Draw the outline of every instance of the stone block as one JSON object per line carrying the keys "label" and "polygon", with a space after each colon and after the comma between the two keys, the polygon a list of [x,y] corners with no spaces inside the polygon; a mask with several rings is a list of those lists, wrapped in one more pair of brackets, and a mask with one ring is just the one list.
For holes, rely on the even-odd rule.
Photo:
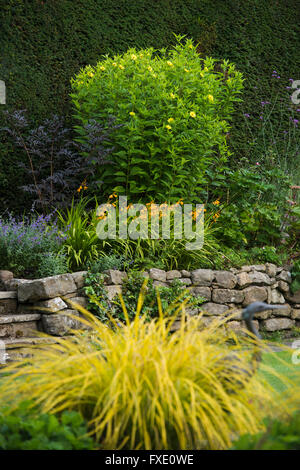
{"label": "stone block", "polygon": [[0,338],[17,338],[37,336],[39,329],[39,321],[24,321],[22,322],[15,322],[0,324]]}
{"label": "stone block", "polygon": [[240,271],[243,272],[250,272],[251,270],[250,266],[249,266],[245,265],[247,266],[242,266]]}
{"label": "stone block", "polygon": [[59,297],[55,297],[55,298],[43,301],[38,302],[34,304],[33,308],[38,311],[42,312],[46,314],[51,314],[64,309],[68,308],[68,305]]}
{"label": "stone block", "polygon": [[182,284],[186,286],[190,286],[192,283],[191,279],[189,278],[180,278],[179,280]]}
{"label": "stone block", "polygon": [[187,278],[187,277],[191,277],[191,272],[186,270],[181,270],[182,277]]}
{"label": "stone block", "polygon": [[85,277],[87,273],[87,271],[78,271],[80,272],[76,272],[72,273],[72,276],[76,285],[78,289],[81,289],[83,286],[84,288],[85,281]]}
{"label": "stone block", "polygon": [[271,285],[271,281],[270,277],[266,274],[262,272],[256,271],[249,273],[249,277],[251,281],[251,284],[260,285]]}
{"label": "stone block", "polygon": [[285,293],[284,294],[289,292],[289,284],[287,282],[283,281],[279,281],[278,284],[278,288],[281,292]]}
{"label": "stone block", "polygon": [[292,309],[291,314],[291,318],[295,320],[300,320],[300,309]]}
{"label": "stone block", "polygon": [[227,289],[232,289],[236,286],[237,282],[237,278],[236,275],[230,272],[226,271],[215,271],[215,282],[219,287]]}
{"label": "stone block", "polygon": [[0,291],[0,300],[3,299],[16,299],[17,297],[17,293],[14,291]]}
{"label": "stone block", "polygon": [[28,313],[26,314],[4,315],[0,315],[0,324],[6,324],[18,322],[17,323],[23,322],[36,321],[38,321],[41,317],[41,315],[36,313]]}
{"label": "stone block", "polygon": [[276,279],[279,281],[284,281],[288,283],[291,283],[291,273],[289,271],[283,270],[278,274],[277,273]]}
{"label": "stone block", "polygon": [[271,263],[266,263],[266,274],[267,274],[271,277],[275,277],[276,275],[277,269],[276,265],[275,265]]}
{"label": "stone block", "polygon": [[293,294],[286,294],[286,300],[294,304],[299,304],[300,302],[300,289]]}
{"label": "stone block", "polygon": [[11,271],[5,270],[0,270],[0,289],[6,290],[5,282],[12,280],[14,275],[13,274]]}
{"label": "stone block", "polygon": [[[226,323],[227,328],[231,329],[238,333],[247,330],[247,329],[246,325],[244,321],[238,321],[234,320]],[[253,324],[257,331],[259,330],[259,323],[256,319],[255,321],[254,319]]]}
{"label": "stone block", "polygon": [[206,286],[210,286],[215,277],[214,271],[210,269],[199,269],[192,271],[191,276],[191,277],[193,285]]}
{"label": "stone block", "polygon": [[242,272],[238,274],[237,275],[237,283],[240,288],[244,288],[250,286],[252,281],[251,280],[249,275],[248,272]]}
{"label": "stone block", "polygon": [[25,284],[26,282],[30,282],[30,280],[22,279],[13,279],[5,282],[5,286],[7,291],[17,291],[18,286],[21,284]]}
{"label": "stone block", "polygon": [[11,313],[16,313],[17,311],[17,299],[0,299],[0,315]]}
{"label": "stone block", "polygon": [[19,285],[17,290],[18,298],[19,302],[26,302],[30,301],[33,302],[41,300],[51,299],[55,297],[59,297],[77,290],[77,287],[71,274],[61,274],[63,275],[58,275],[35,280],[24,283]]}
{"label": "stone block", "polygon": [[211,300],[211,291],[209,287],[201,287],[197,286],[199,287],[194,287],[190,288],[190,290],[191,294],[197,297],[202,297],[209,301]]}
{"label": "stone block", "polygon": [[285,302],[285,300],[282,294],[276,289],[272,289],[271,291],[270,298],[270,303],[273,304],[284,304]]}
{"label": "stone block", "polygon": [[171,270],[166,272],[166,278],[167,280],[171,280],[179,278],[183,277],[182,276],[181,272],[177,270]]}
{"label": "stone block", "polygon": [[287,318],[272,318],[267,320],[263,321],[263,326],[265,330],[270,332],[293,328],[292,327],[295,325],[295,320],[294,320]]}
{"label": "stone block", "polygon": [[271,310],[272,317],[290,317],[292,308],[291,307],[289,304],[285,304],[281,306],[285,308],[283,309],[277,309]]}
{"label": "stone block", "polygon": [[166,277],[166,272],[163,270],[155,268],[151,268],[149,271],[149,274],[150,278],[157,281],[166,282],[167,278]]}
{"label": "stone block", "polygon": [[[77,309],[77,305],[86,309],[88,305],[88,298],[86,297],[78,296],[76,297],[72,297],[70,300],[69,298],[70,302],[71,308],[76,310]],[[112,287],[114,287],[113,285]],[[69,303],[68,304],[69,306]]]}
{"label": "stone block", "polygon": [[153,286],[156,287],[169,287],[169,284],[166,282],[155,280],[153,282]]}
{"label": "stone block", "polygon": [[[71,330],[87,329],[87,326],[83,324],[80,320],[80,316],[76,310],[67,309],[62,313],[55,314],[49,315],[42,315],[42,323],[44,332],[50,335],[57,336],[64,336],[71,333]],[[78,320],[72,317],[73,315],[78,317]]]}
{"label": "stone block", "polygon": [[265,272],[266,270],[266,266],[262,264],[260,265],[251,265],[249,266],[250,270],[250,271],[254,271]]}
{"label": "stone block", "polygon": [[212,293],[212,298],[213,302],[221,304],[228,303],[242,303],[244,299],[244,295],[243,291],[227,289],[214,289]]}
{"label": "stone block", "polygon": [[122,286],[120,285],[113,285],[111,286],[105,286],[105,288],[107,292],[109,300],[112,300],[114,297],[120,293],[122,293]]}
{"label": "stone block", "polygon": [[211,315],[222,315],[229,310],[228,306],[226,305],[218,304],[210,302],[209,302],[200,306],[200,311],[207,313]]}
{"label": "stone block", "polygon": [[127,273],[122,271],[109,269],[110,270],[106,270],[102,273],[105,275],[105,283],[109,285],[111,284],[118,285],[122,284],[125,279],[127,279]]}
{"label": "stone block", "polygon": [[243,305],[246,306],[253,302],[257,301],[261,301],[262,302],[267,300],[268,294],[267,289],[264,287],[255,286],[252,286],[248,287],[243,290],[244,296],[244,300]]}

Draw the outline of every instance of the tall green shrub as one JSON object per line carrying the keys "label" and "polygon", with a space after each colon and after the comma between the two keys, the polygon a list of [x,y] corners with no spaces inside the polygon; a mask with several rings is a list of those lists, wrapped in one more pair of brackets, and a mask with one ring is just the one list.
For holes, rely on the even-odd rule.
{"label": "tall green shrub", "polygon": [[124,193],[136,200],[146,196],[160,202],[167,200],[174,201],[180,198],[193,199],[201,185],[205,182],[205,169],[213,162],[216,169],[221,169],[229,154],[226,143],[226,133],[229,129],[228,121],[242,88],[242,76],[229,61],[223,61],[219,66],[213,58],[201,59],[190,39],[184,43],[179,41],[170,52],[163,49],[158,54],[151,48],[138,51],[130,48],[125,54],[105,58],[94,67],[88,66],[81,70],[72,82],[73,92],[71,96],[80,124],[77,128],[81,138],[84,138],[83,127],[89,119],[95,119],[101,122],[106,121],[108,115],[116,116],[116,123],[125,124],[115,131],[112,141],[114,148],[112,155],[113,165],[103,165],[99,170],[99,176],[103,183],[102,190],[107,195],[113,190],[120,194]]}
{"label": "tall green shrub", "polygon": [[[5,81],[7,89],[7,106],[1,105],[0,109],[26,109],[37,124],[54,113],[70,115],[70,79],[80,68],[90,64],[94,65],[103,54],[123,53],[130,47],[142,48],[151,47],[158,49],[171,46],[175,41],[173,33],[185,34],[199,44],[198,50],[203,56],[210,55],[216,58],[223,58],[235,63],[246,79],[243,97],[244,101],[235,113],[229,143],[236,151],[236,159],[230,161],[240,166],[240,157],[249,154],[249,136],[243,129],[243,113],[255,114],[256,119],[248,119],[254,133],[259,117],[256,103],[269,99],[271,87],[282,84],[289,85],[289,78],[297,79],[299,68],[299,26],[296,20],[299,7],[299,0],[177,0],[162,0],[154,2],[147,0],[137,0],[130,2],[123,0],[86,0],[80,3],[69,0],[49,0],[43,2],[39,0],[8,0],[1,2],[0,15],[0,79]],[[24,199],[22,190],[18,188],[24,180],[23,170],[17,166],[23,157],[4,132],[0,134],[0,206],[21,212],[25,207],[30,208],[32,203],[29,195]],[[271,79],[273,69],[280,74],[281,80]],[[260,160],[251,152],[252,162]],[[4,125],[0,112],[0,128]]]}

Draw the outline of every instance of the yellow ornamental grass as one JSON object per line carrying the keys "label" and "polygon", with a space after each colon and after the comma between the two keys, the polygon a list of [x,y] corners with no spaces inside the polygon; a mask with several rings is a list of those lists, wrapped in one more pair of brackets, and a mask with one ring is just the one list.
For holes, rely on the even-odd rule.
{"label": "yellow ornamental grass", "polygon": [[[226,338],[222,321],[214,322],[203,330],[202,318],[185,320],[185,303],[178,302],[177,316],[181,313],[180,329],[170,334],[175,318],[169,319],[162,313],[159,295],[158,300],[160,318],[147,323],[141,313],[143,298],[140,294],[134,321],[130,322],[121,296],[126,324],[119,327],[113,319],[110,327],[102,323],[82,308],[78,307],[85,317],[80,321],[90,329],[84,332],[74,331],[73,337],[57,338],[57,344],[39,345],[32,358],[5,368],[8,373],[0,390],[1,404],[10,401],[17,393],[18,399],[31,398],[46,412],[55,413],[65,410],[77,410],[88,420],[90,432],[98,443],[100,449],[225,449],[239,434],[256,432],[263,429],[262,419],[266,412],[274,413],[274,403],[279,406],[279,400],[271,389],[259,380],[256,373],[250,380],[250,343],[244,338],[241,343],[235,338],[236,345],[235,354],[226,370],[225,364],[229,351],[224,342]],[[240,353],[245,344],[244,353]]]}

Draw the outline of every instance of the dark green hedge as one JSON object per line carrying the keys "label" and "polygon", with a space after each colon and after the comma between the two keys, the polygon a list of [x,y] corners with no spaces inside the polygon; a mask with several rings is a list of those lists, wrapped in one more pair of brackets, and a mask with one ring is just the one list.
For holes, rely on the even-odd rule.
{"label": "dark green hedge", "polygon": [[[70,115],[69,80],[83,65],[96,63],[101,55],[123,52],[130,46],[160,48],[170,46],[174,41],[173,33],[185,34],[200,43],[199,50],[202,54],[208,54],[218,58],[227,58],[236,63],[239,69],[245,74],[246,82],[245,98],[250,112],[257,94],[265,99],[270,86],[272,70],[277,70],[283,78],[298,78],[299,58],[298,0],[136,0],[132,2],[125,0],[0,0],[0,79],[6,80],[8,108],[29,109],[31,115],[37,122],[52,113]],[[0,134],[0,203],[13,209],[22,207],[23,202],[17,196],[16,187],[20,185],[22,176],[15,164],[20,157]],[[243,135],[239,134],[238,116],[232,135],[233,143],[243,146]]]}

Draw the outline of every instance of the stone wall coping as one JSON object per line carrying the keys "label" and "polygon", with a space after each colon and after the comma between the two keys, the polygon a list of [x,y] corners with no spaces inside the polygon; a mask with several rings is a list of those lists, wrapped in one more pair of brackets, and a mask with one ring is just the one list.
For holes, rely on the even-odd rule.
{"label": "stone wall coping", "polygon": [[37,321],[41,319],[41,315],[39,314],[18,314],[16,315],[0,315],[0,324],[19,323],[31,321]]}

